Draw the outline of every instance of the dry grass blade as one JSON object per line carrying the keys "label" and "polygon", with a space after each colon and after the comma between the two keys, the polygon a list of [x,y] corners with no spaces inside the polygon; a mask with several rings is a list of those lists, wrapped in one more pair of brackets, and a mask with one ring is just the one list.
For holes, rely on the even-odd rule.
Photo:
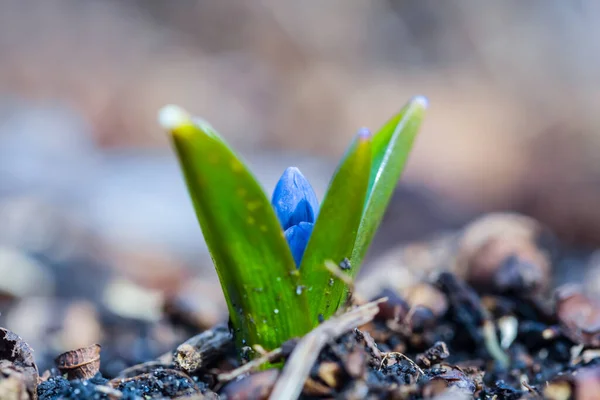
{"label": "dry grass blade", "polygon": [[286,364],[280,377],[274,387],[269,399],[272,400],[293,400],[297,399],[301,392],[304,384],[309,375],[311,369],[316,361],[321,350],[328,342],[357,327],[365,324],[371,321],[379,311],[378,304],[386,300],[385,298],[360,306],[338,317],[331,318],[317,327],[303,338],[298,344]]}
{"label": "dry grass blade", "polygon": [[510,360],[509,357],[501,347],[496,333],[496,329],[494,324],[490,319],[486,319],[483,324],[482,328],[483,332],[484,341],[486,348],[490,354],[503,368],[507,368],[510,364]]}
{"label": "dry grass blade", "polygon": [[423,370],[411,359],[402,353],[398,352],[389,352],[387,353],[383,353],[384,357],[382,359],[379,369],[380,371],[384,366],[385,362],[391,357],[399,357],[405,360],[411,364],[418,372],[420,374],[416,377],[422,376],[425,374]]}
{"label": "dry grass blade", "polygon": [[282,348],[278,348],[274,350],[265,354],[260,357],[253,360],[241,366],[230,372],[222,373],[217,376],[217,380],[220,382],[227,382],[232,380],[244,374],[252,371],[258,368],[265,363],[274,361],[282,355]]}
{"label": "dry grass blade", "polygon": [[96,391],[97,392],[106,395],[109,399],[113,400],[114,399],[120,399],[123,397],[123,393],[111,387],[102,385],[97,385],[95,389]]}

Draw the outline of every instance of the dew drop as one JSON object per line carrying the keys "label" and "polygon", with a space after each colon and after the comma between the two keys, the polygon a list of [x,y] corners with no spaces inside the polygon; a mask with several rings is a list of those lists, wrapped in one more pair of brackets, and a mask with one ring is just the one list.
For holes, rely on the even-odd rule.
{"label": "dew drop", "polygon": [[340,269],[345,270],[350,270],[352,267],[348,258],[344,258],[340,264],[339,265]]}
{"label": "dew drop", "polygon": [[277,314],[279,313],[279,310],[278,309],[274,309],[274,313]]}

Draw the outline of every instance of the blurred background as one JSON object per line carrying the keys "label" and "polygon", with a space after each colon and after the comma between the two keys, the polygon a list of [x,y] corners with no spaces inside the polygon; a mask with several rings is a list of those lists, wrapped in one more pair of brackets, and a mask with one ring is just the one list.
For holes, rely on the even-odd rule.
{"label": "blurred background", "polygon": [[167,138],[156,122],[157,109],[168,103],[178,104],[210,121],[247,160],[269,193],[287,165],[297,164],[322,196],[335,165],[354,133],[363,125],[376,130],[413,95],[427,95],[431,107],[403,178],[367,262],[371,263],[390,249],[460,227],[480,213],[509,209],[529,215],[544,223],[568,248],[592,250],[600,245],[600,114],[597,107],[600,101],[600,3],[592,1],[508,0],[503,2],[410,0],[247,1],[77,0],[3,0],[0,11],[0,324],[19,333],[34,347],[40,360],[91,342],[106,343],[105,374],[163,352],[186,335],[162,323],[165,313],[192,332],[223,319],[223,300]]}

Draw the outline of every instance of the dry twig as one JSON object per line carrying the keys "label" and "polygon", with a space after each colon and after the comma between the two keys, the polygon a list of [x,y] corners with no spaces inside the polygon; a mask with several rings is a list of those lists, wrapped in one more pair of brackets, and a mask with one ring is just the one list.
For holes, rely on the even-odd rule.
{"label": "dry twig", "polygon": [[178,346],[174,353],[174,363],[180,369],[188,373],[191,373],[205,367],[224,352],[228,347],[233,345],[233,338],[227,326],[223,325],[218,326],[195,336]]}
{"label": "dry twig", "polygon": [[376,301],[362,305],[338,317],[331,318],[320,325],[308,334],[299,342],[285,366],[282,373],[275,385],[269,398],[271,400],[292,400],[297,399],[301,392],[304,384],[310,373],[310,371],[323,347],[329,342],[354,328],[365,324],[371,321],[379,311],[378,304],[387,299],[381,299]]}
{"label": "dry twig", "polygon": [[275,350],[268,352],[257,358],[229,372],[219,374],[217,378],[219,382],[227,382],[232,380],[242,375],[250,372],[258,368],[265,363],[274,361],[279,358],[282,354],[282,349],[280,348],[275,349]]}
{"label": "dry twig", "polygon": [[380,365],[379,371],[380,370],[382,369],[384,365],[386,360],[388,360],[391,356],[400,357],[404,359],[410,363],[419,373],[421,375],[417,376],[417,380],[419,377],[424,375],[424,371],[411,359],[402,353],[400,352],[389,352],[385,353],[381,353],[384,355]]}

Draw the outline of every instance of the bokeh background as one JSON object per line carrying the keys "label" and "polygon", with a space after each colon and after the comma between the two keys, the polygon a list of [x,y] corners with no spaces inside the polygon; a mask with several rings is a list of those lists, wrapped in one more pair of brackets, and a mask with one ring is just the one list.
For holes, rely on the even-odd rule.
{"label": "bokeh background", "polygon": [[[600,3],[589,0],[484,1],[378,0],[277,1],[207,0],[3,0],[0,4],[0,302],[0,324],[20,333],[42,357],[92,342],[109,342],[105,350],[119,355],[105,368],[111,372],[165,350],[184,335],[161,326],[165,308],[198,329],[223,319],[222,296],[167,138],[155,121],[158,108],[173,102],[210,121],[245,157],[269,193],[287,165],[298,165],[321,195],[340,155],[359,127],[377,128],[415,94],[427,95],[431,106],[407,169],[368,259],[370,264],[392,248],[460,227],[477,215],[494,210],[514,210],[534,217],[549,227],[567,248],[594,249],[600,245],[600,112]],[[120,337],[114,344],[105,338]]]}

